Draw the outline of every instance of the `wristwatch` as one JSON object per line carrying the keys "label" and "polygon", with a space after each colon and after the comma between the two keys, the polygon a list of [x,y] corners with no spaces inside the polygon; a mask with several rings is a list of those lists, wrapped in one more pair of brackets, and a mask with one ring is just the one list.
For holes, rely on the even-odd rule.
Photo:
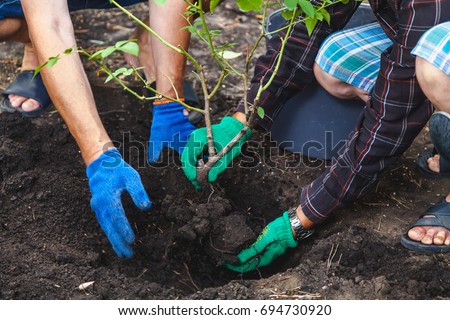
{"label": "wristwatch", "polygon": [[293,207],[288,210],[288,214],[290,221],[291,226],[292,228],[295,232],[296,233],[295,240],[299,241],[307,238],[313,234],[315,230],[313,229],[304,229],[296,213],[296,209],[297,208]]}

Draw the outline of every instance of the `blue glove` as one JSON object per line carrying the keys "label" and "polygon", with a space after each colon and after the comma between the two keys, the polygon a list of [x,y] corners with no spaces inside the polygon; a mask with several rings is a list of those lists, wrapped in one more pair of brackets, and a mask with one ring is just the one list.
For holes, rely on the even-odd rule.
{"label": "blue glove", "polygon": [[150,134],[148,154],[148,163],[155,163],[159,158],[163,149],[166,147],[170,148],[176,151],[181,155],[191,133],[195,128],[189,121],[189,117],[183,114],[184,106],[183,106],[177,102],[171,102],[159,104],[155,102],[153,106],[153,119]]}
{"label": "blue glove", "polygon": [[123,160],[118,150],[113,149],[107,151],[89,165],[86,171],[92,195],[91,203],[91,207],[96,214],[97,219],[99,223],[113,247],[116,253],[120,257],[131,258],[133,254],[131,246],[135,240],[135,236],[125,215],[121,200],[122,193],[127,190],[137,207],[143,210],[149,210],[152,204],[142,184],[139,174],[128,164]]}

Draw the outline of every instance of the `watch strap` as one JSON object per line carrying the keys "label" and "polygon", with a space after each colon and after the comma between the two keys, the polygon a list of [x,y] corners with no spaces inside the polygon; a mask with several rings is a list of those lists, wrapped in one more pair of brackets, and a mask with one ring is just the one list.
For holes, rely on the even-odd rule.
{"label": "watch strap", "polygon": [[316,231],[313,229],[305,229],[301,223],[296,213],[296,209],[297,208],[293,207],[288,210],[288,214],[292,229],[293,229],[296,234],[295,239],[295,240],[300,241],[298,240],[303,240],[311,236]]}

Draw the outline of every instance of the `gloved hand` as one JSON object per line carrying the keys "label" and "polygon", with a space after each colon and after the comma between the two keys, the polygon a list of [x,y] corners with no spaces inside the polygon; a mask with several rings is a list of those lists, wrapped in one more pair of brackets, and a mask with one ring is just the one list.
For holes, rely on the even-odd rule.
{"label": "gloved hand", "polygon": [[[201,128],[194,131],[191,135],[181,157],[182,167],[187,178],[199,189],[199,185],[196,180],[197,173],[196,168],[197,161],[198,156],[202,154],[204,148],[207,148],[208,142],[206,132],[206,128]],[[212,131],[216,152],[220,152],[242,129],[245,126],[241,122],[229,116],[223,118],[219,124],[212,125]],[[208,173],[208,182],[214,182],[219,174],[223,172],[233,159],[241,153],[241,146],[253,135],[250,128],[231,149],[219,160],[215,164]]]}
{"label": "gloved hand", "polygon": [[105,152],[88,166],[86,171],[92,195],[91,203],[91,207],[95,213],[98,221],[118,256],[128,258],[132,257],[133,253],[131,246],[135,240],[135,236],[125,215],[121,200],[121,196],[124,191],[128,191],[136,206],[142,210],[149,210],[152,204],[142,184],[139,174],[129,165],[123,160],[118,150],[113,149]]}
{"label": "gloved hand", "polygon": [[163,149],[166,147],[170,148],[176,151],[181,155],[190,135],[195,128],[190,122],[188,116],[183,115],[184,106],[183,106],[177,102],[171,102],[161,103],[153,102],[153,117],[149,140],[148,153],[148,163],[155,163],[159,158]]}
{"label": "gloved hand", "polygon": [[239,265],[233,265],[225,261],[225,266],[230,270],[241,273],[252,271],[257,268],[265,266],[269,264],[278,257],[283,254],[284,254],[288,247],[292,248],[297,246],[298,242],[294,238],[287,211],[281,216],[268,224],[261,233],[255,243],[240,252],[237,256],[240,263]]}

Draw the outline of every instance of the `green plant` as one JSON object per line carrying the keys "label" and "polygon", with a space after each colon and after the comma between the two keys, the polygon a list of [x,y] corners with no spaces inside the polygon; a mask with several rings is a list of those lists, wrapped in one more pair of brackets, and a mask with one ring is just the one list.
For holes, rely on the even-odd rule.
{"label": "green plant", "polygon": [[[221,157],[228,152],[237,141],[253,126],[255,117],[264,117],[264,109],[258,104],[261,95],[271,84],[278,71],[288,37],[296,23],[304,23],[310,35],[312,33],[318,21],[325,21],[330,24],[330,15],[326,8],[338,2],[346,3],[351,0],[327,0],[317,1],[313,4],[307,0],[236,0],[238,7],[244,12],[253,11],[260,14],[264,25],[270,9],[283,8],[282,15],[289,23],[281,29],[270,32],[272,35],[284,30],[285,37],[281,39],[281,48],[271,77],[261,83],[254,101],[247,101],[247,95],[243,95],[247,123],[231,142],[216,154],[211,126],[210,102],[222,86],[226,78],[231,74],[241,79],[244,94],[249,86],[249,78],[251,62],[258,47],[268,34],[262,27],[256,40],[250,47],[245,57],[244,70],[238,70],[230,63],[230,59],[239,58],[242,54],[232,51],[235,43],[218,44],[215,40],[221,34],[221,30],[213,29],[208,26],[203,0],[198,0],[192,4],[186,0],[186,10],[185,15],[188,22],[187,30],[204,43],[214,59],[220,75],[215,82],[211,79],[207,79],[204,66],[180,46],[173,46],[160,36],[146,24],[114,0],[109,0],[139,25],[168,47],[184,56],[193,65],[195,73],[201,84],[204,100],[204,109],[199,109],[188,105],[177,97],[173,98],[164,95],[152,88],[145,78],[140,73],[140,68],[131,67],[112,70],[105,64],[105,59],[116,51],[125,52],[137,56],[139,48],[135,40],[120,41],[114,45],[92,53],[83,49],[69,48],[62,54],[51,58],[35,71],[39,72],[45,66],[51,67],[62,57],[75,51],[88,57],[88,59],[96,62],[102,71],[108,74],[106,82],[114,80],[130,93],[140,100],[147,100],[163,98],[178,102],[187,108],[202,113],[205,119],[208,142],[208,159],[206,163],[199,161],[197,179],[202,184],[206,183],[208,172]],[[143,87],[154,92],[155,96],[150,98],[139,94],[126,85],[121,77],[135,75],[143,83]],[[209,4],[209,10],[212,15],[220,2],[220,0],[211,0]],[[166,0],[152,0],[164,5]],[[193,22],[189,22],[193,16],[199,17]]]}

